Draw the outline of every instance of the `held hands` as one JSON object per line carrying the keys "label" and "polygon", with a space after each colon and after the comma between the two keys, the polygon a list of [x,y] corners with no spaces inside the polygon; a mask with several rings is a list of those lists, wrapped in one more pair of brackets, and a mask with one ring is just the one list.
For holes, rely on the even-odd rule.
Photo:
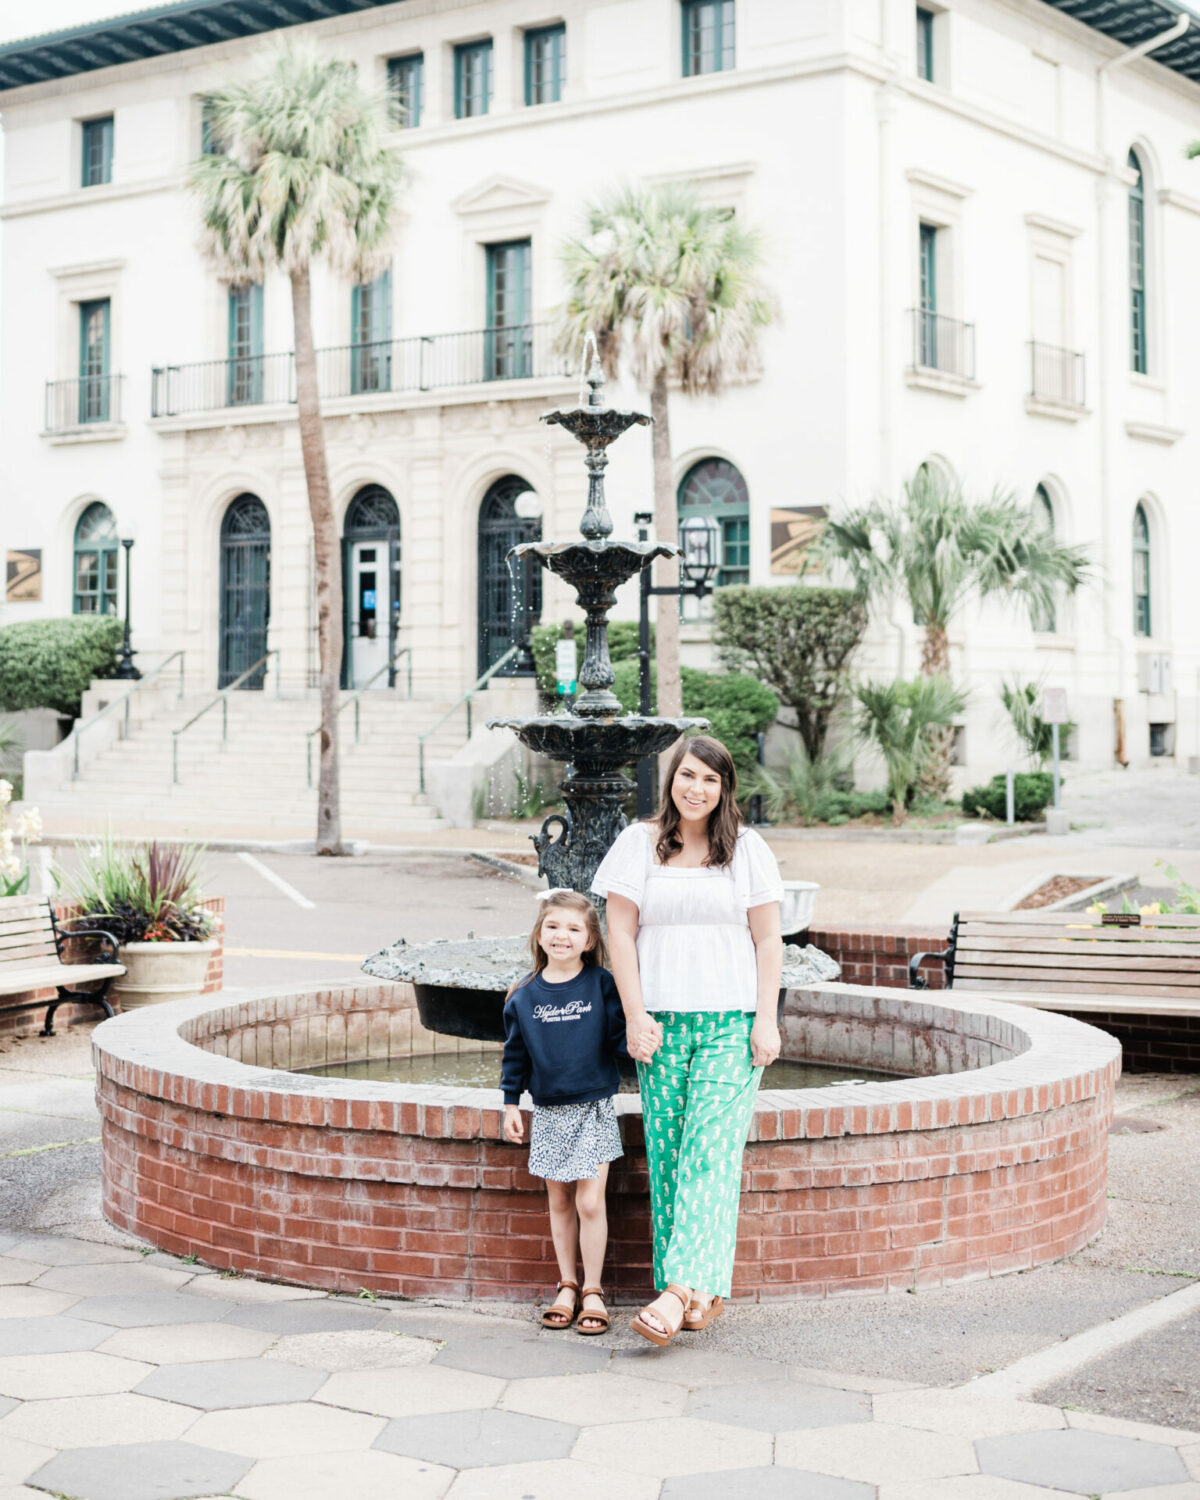
{"label": "held hands", "polygon": [[765,1067],[777,1060],[781,1050],[781,1039],[777,1024],[772,1020],[758,1016],[753,1023],[750,1040],[753,1067]]}
{"label": "held hands", "polygon": [[649,1063],[661,1045],[663,1036],[663,1026],[644,1010],[637,1018],[627,1019],[626,1032],[626,1044],[630,1058],[636,1062]]}
{"label": "held hands", "polygon": [[506,1104],[504,1109],[503,1135],[505,1140],[516,1145],[522,1144],[524,1140],[524,1118],[518,1105]]}

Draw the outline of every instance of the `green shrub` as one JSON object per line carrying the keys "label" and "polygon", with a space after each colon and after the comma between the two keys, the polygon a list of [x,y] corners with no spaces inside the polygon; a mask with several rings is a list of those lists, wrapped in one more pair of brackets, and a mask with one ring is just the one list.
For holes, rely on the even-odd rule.
{"label": "green shrub", "polygon": [[[532,649],[537,672],[537,685],[540,691],[550,696],[557,696],[557,678],[555,672],[555,657],[556,647],[562,633],[559,623],[536,626],[531,633]],[[616,621],[609,624],[609,640],[610,656],[614,665],[630,659],[636,662],[638,645],[638,623],[634,621]],[[576,678],[582,664],[584,652],[584,625],[579,621],[575,633],[576,655]],[[654,651],[654,629],[650,629],[650,649]]]}
{"label": "green shrub", "polygon": [[[710,721],[712,735],[729,749],[740,779],[750,777],[757,763],[757,747],[754,736],[770,727],[778,712],[778,696],[754,678],[738,673],[710,674],[684,666],[681,670],[683,710],[685,716],[704,717]],[[613,690],[626,710],[636,711],[638,704],[638,662],[636,656],[616,664]],[[656,699],[656,670],[651,663],[651,712]]]}
{"label": "green shrub", "polygon": [[[1014,816],[1017,821],[1038,821],[1053,798],[1053,776],[1047,772],[1017,773],[1014,777]],[[967,790],[962,797],[963,812],[968,816],[990,817],[1002,821],[1006,819],[1006,776],[999,773],[986,785]]]}
{"label": "green shrub", "polygon": [[78,617],[47,619],[12,624],[0,628],[0,711],[14,712],[36,708],[49,708],[70,716],[79,714],[81,695],[93,679],[112,677],[123,635],[123,624],[113,617]]}
{"label": "green shrub", "polygon": [[858,816],[887,813],[892,803],[887,791],[859,792],[852,788],[852,761],[845,751],[828,750],[814,762],[802,746],[790,753],[783,767],[774,772],[763,766],[752,773],[752,792],[763,796],[768,816],[773,820],[793,818],[807,825],[818,823],[843,824]]}

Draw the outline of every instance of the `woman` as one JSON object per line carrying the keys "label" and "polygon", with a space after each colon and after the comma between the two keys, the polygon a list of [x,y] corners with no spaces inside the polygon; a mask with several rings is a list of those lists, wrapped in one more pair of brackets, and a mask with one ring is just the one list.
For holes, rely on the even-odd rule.
{"label": "woman", "polygon": [[661,1294],[633,1319],[633,1329],[657,1345],[667,1345],[681,1327],[700,1330],[719,1315],[729,1294],[735,1246],[742,1157],[762,1068],[780,1055],[777,1007],[782,961],[780,926],[781,883],[775,858],[760,835],[740,825],[734,762],[723,745],[708,736],[683,740],[672,755],[656,822],[633,824],[622,832],[597,870],[591,889],[607,899],[610,962],[626,1018],[628,1052],[637,1061],[650,1182],[655,1284]]}

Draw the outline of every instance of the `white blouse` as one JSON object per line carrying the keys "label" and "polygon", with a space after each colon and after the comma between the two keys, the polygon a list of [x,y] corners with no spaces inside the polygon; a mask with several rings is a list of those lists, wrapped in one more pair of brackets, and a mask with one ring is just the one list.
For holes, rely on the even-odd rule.
{"label": "white blouse", "polygon": [[637,948],[644,1003],[648,1011],[751,1011],[757,1008],[756,954],[748,918],[750,908],[782,900],[783,892],[777,861],[763,838],[752,829],[741,828],[731,865],[724,867],[676,868],[657,864],[651,824],[640,822],[624,828],[600,864],[591,887],[598,896],[620,895],[639,906]]}

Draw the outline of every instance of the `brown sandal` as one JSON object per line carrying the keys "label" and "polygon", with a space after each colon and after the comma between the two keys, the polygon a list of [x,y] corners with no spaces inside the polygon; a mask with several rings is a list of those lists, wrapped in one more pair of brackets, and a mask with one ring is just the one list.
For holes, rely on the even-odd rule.
{"label": "brown sandal", "polygon": [[714,1295],[706,1309],[696,1302],[690,1303],[681,1326],[685,1331],[703,1331],[724,1311],[724,1298]]}
{"label": "brown sandal", "polygon": [[[670,1343],[682,1326],[683,1317],[675,1328],[662,1332],[644,1321],[643,1316],[649,1309],[649,1303],[630,1321],[632,1329],[658,1347],[664,1347]],[[663,1294],[671,1294],[680,1302],[685,1317],[690,1304],[691,1292],[686,1288],[673,1283],[668,1285]],[[655,1317],[662,1316],[656,1313]]]}
{"label": "brown sandal", "polygon": [[571,1327],[577,1317],[580,1300],[578,1283],[568,1280],[559,1281],[557,1291],[570,1290],[576,1294],[575,1306],[569,1309],[556,1302],[542,1314],[541,1321],[543,1326],[551,1329],[564,1330]]}
{"label": "brown sandal", "polygon": [[[580,1294],[580,1302],[575,1325],[576,1333],[583,1336],[596,1336],[607,1332],[610,1326],[610,1319],[606,1308],[601,1311],[586,1309],[583,1304],[588,1295],[599,1296],[603,1301],[603,1292],[601,1286],[594,1287],[585,1287]],[[591,1327],[584,1327],[583,1323],[589,1320],[600,1325]]]}

